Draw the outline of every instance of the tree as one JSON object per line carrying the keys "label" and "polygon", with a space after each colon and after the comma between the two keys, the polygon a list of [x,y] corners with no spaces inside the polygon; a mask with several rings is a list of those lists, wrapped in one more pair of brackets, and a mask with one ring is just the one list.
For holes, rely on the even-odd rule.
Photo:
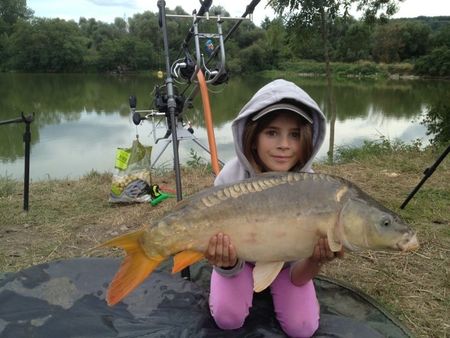
{"label": "tree", "polygon": [[253,44],[248,47],[241,50],[240,55],[241,60],[245,60],[245,63],[242,63],[242,72],[254,72],[259,71],[265,68],[265,52],[263,48],[257,44]]}
{"label": "tree", "polygon": [[415,59],[426,54],[429,43],[429,39],[431,31],[429,27],[421,22],[413,21],[401,21],[397,20],[377,27],[373,35],[373,55],[375,60],[388,63],[403,61],[409,59]]}
{"label": "tree", "polygon": [[24,71],[37,72],[37,71],[48,72],[79,71],[83,64],[83,56],[86,50],[86,40],[81,36],[76,22],[57,19],[36,19],[30,22],[24,22],[18,23],[15,31],[11,36],[11,50],[13,69]]}
{"label": "tree", "polygon": [[353,21],[347,25],[343,25],[342,29],[338,31],[338,35],[333,39],[335,42],[335,59],[346,62],[354,62],[360,60],[371,60],[371,48],[372,38],[371,29],[369,25],[362,21]]}
{"label": "tree", "polygon": [[420,123],[426,125],[427,129],[427,134],[434,137],[430,140],[432,144],[436,145],[440,145],[445,147],[448,146],[448,142],[450,139],[450,105],[446,102],[440,101],[436,103],[427,107],[428,108],[425,116]]}
{"label": "tree", "polygon": [[155,60],[157,59],[151,42],[147,42],[145,43],[133,37],[128,36],[118,39],[113,39],[106,42],[99,48],[99,59],[97,65],[98,69],[102,71],[120,71],[144,69],[153,68],[154,70],[157,66]]}
{"label": "tree", "polygon": [[285,48],[287,39],[286,31],[281,18],[276,18],[270,22],[266,22],[264,28],[265,26],[266,33],[263,44],[265,49],[268,66],[277,67],[279,63],[284,55],[290,52]]}
{"label": "tree", "polygon": [[432,46],[434,47],[438,47],[445,46],[449,48],[450,48],[450,24],[447,24],[447,25],[440,28],[434,33],[431,36],[430,41]]}
{"label": "tree", "polygon": [[13,25],[20,19],[29,19],[33,15],[33,11],[27,8],[26,4],[26,0],[0,0],[0,34],[7,33],[5,34],[10,34],[13,28]]}
{"label": "tree", "polygon": [[329,79],[331,75],[330,66],[330,31],[338,17],[346,18],[352,5],[356,5],[357,10],[362,11],[366,21],[372,22],[379,18],[386,18],[394,14],[397,10],[397,3],[404,0],[269,0],[268,4],[274,9],[277,14],[285,16],[291,27],[298,29],[297,34],[304,32],[311,32],[311,28],[320,32],[322,47],[323,45],[323,58],[326,64],[326,70],[327,76]]}
{"label": "tree", "polygon": [[434,76],[443,77],[450,77],[450,48],[443,46],[434,49],[431,53],[422,57],[418,59],[414,66],[414,70],[417,74],[422,75]]}
{"label": "tree", "polygon": [[0,69],[4,67],[7,62],[9,58],[8,50],[9,42],[9,37],[13,31],[15,24],[20,20],[24,20],[28,19],[33,15],[33,11],[27,8],[26,4],[26,0],[0,0]]}

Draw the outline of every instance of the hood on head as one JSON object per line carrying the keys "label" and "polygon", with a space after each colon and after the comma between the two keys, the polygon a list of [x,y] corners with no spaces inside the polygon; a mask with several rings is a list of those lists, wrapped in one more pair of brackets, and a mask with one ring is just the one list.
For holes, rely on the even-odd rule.
{"label": "hood on head", "polygon": [[244,128],[248,118],[253,115],[274,104],[287,101],[293,105],[298,106],[299,110],[307,112],[312,121],[313,131],[313,149],[311,157],[302,169],[302,171],[310,171],[312,162],[319,150],[324,140],[326,129],[326,121],[325,116],[315,101],[303,90],[292,82],[281,79],[277,79],[269,83],[256,92],[247,104],[242,109],[232,124],[232,129],[236,153],[240,163],[245,166],[246,170],[253,176],[254,170],[244,155],[242,141]]}

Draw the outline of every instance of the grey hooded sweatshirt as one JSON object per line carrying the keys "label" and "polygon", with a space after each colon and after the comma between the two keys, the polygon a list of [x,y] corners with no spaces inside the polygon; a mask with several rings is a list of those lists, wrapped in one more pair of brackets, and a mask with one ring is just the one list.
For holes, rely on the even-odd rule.
{"label": "grey hooded sweatshirt", "polygon": [[[242,138],[244,129],[247,119],[268,106],[287,100],[292,104],[297,105],[309,114],[312,119],[313,141],[313,149],[311,157],[300,171],[312,172],[311,165],[323,142],[326,131],[326,120],[323,113],[315,101],[303,90],[293,83],[282,79],[278,79],[269,83],[258,90],[246,105],[242,109],[232,124],[232,130],[235,148],[236,157],[227,162],[215,180],[214,185],[219,185],[232,183],[258,175],[244,155],[243,150]],[[215,269],[220,275],[232,277],[242,270],[244,262],[240,259],[234,268],[226,269],[215,267]]]}

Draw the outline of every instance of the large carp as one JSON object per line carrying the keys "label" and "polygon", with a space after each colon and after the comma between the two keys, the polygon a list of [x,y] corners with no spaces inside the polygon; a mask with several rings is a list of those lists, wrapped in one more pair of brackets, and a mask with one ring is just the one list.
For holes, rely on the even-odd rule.
{"label": "large carp", "polygon": [[366,249],[380,250],[389,249],[406,251],[418,248],[415,232],[394,213],[377,202],[352,183],[342,178],[323,174],[295,173],[269,173],[233,184],[208,188],[178,203],[170,213],[135,232],[115,238],[101,245],[120,247],[127,251],[127,255],[109,287],[106,299],[109,305],[114,305],[140,284],[159,264],[170,256],[174,255],[173,272],[177,272],[203,258],[211,236],[220,232],[228,234],[240,259],[255,262],[253,274],[255,291],[261,291],[271,284],[285,262],[310,257],[319,238],[326,236],[331,250],[335,252],[340,251],[343,246],[350,251]]}

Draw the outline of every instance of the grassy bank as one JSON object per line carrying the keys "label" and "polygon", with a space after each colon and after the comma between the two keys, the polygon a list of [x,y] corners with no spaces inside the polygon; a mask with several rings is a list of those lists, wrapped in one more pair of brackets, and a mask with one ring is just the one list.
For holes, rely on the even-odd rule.
{"label": "grassy bank", "polygon": [[[353,62],[355,63],[333,62],[330,63],[331,71],[334,77],[365,78],[413,78],[417,77],[414,72],[414,65],[409,63],[405,63],[385,64],[366,61]],[[296,60],[283,62],[277,70],[272,70],[262,71],[265,75],[270,77],[279,76],[290,78],[300,76],[306,77],[309,76],[326,76],[325,62]]]}
{"label": "grassy bank", "polygon": [[[449,313],[450,307],[450,259],[450,160],[446,159],[410,202],[404,211],[398,207],[422,177],[423,170],[433,164],[439,153],[430,149],[423,151],[414,146],[369,143],[359,149],[342,149],[337,152],[337,158],[340,162],[334,165],[322,163],[315,165],[315,171],[338,175],[351,180],[385,205],[400,213],[418,232],[421,247],[418,251],[409,253],[374,252],[346,253],[344,260],[336,260],[324,267],[323,274],[351,284],[367,293],[384,305],[396,316],[418,337],[444,337],[450,333]],[[175,205],[174,199],[169,199],[154,207],[148,204],[113,206],[108,203],[111,175],[92,172],[79,180],[54,180],[32,183],[30,190],[30,212],[22,213],[22,183],[5,178],[0,179],[0,239],[2,243],[0,251],[0,271],[16,271],[33,265],[58,259],[92,255],[121,255],[118,251],[106,251],[87,252],[88,249],[113,236],[139,228],[141,224],[158,217]],[[183,195],[187,196],[212,184],[213,178],[207,168],[197,163],[192,167],[182,169]],[[153,182],[171,188],[175,186],[173,173],[154,173]]]}

